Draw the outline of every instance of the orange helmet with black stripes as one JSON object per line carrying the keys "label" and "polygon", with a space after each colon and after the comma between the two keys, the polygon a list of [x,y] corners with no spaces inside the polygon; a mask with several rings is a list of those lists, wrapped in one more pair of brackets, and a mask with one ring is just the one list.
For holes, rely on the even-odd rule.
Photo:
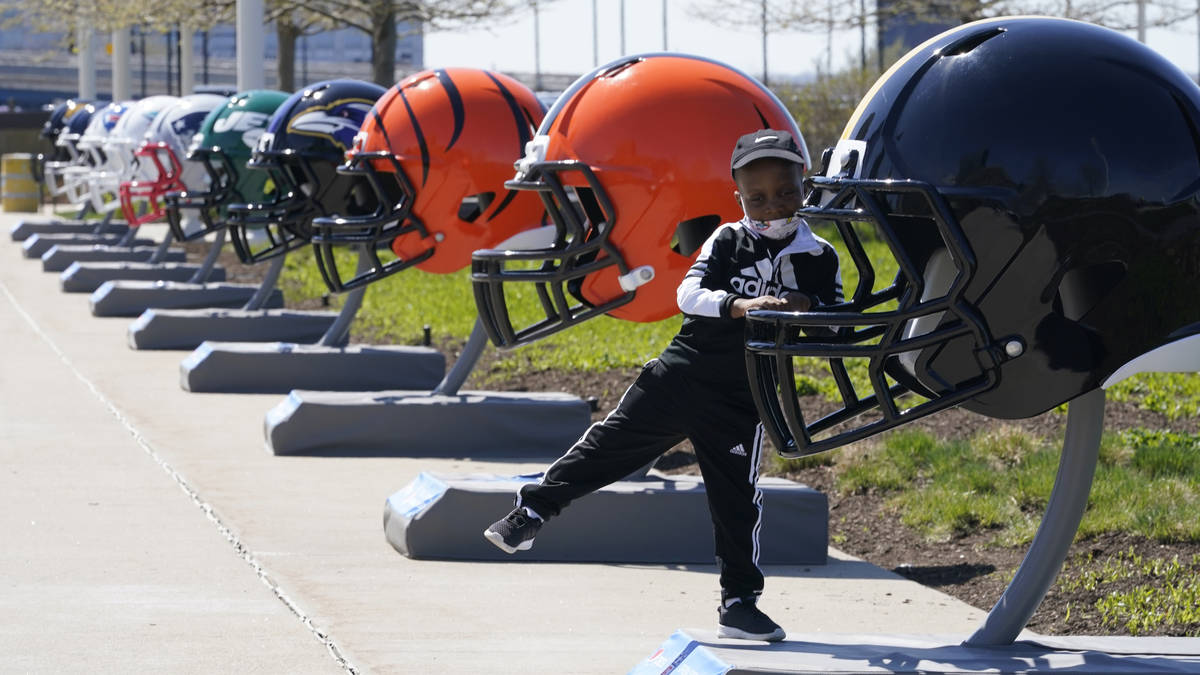
{"label": "orange helmet with black stripes", "polygon": [[[471,276],[480,315],[493,343],[507,348],[536,340],[600,314],[637,322],[658,321],[678,313],[675,291],[703,242],[720,223],[739,220],[742,215],[732,195],[729,156],[739,136],[765,127],[790,131],[809,159],[802,135],[784,105],[763,84],[732,66],[705,58],[680,54],[651,54],[622,58],[580,78],[562,95],[548,113],[509,186],[541,195],[558,233],[551,246],[535,250],[501,249],[475,252]],[[531,311],[538,319],[522,328],[513,325],[508,286],[533,283],[540,305]]]}
{"label": "orange helmet with black stripes", "polygon": [[[380,98],[364,122],[339,172],[363,176],[381,203],[373,214],[350,216],[340,214],[314,220],[314,242],[319,267],[330,290],[338,292],[361,286],[412,266],[433,273],[450,273],[468,265],[472,251],[500,244],[521,231],[542,224],[544,209],[535,195],[505,188],[504,183],[544,115],[544,108],[530,89],[506,75],[479,69],[453,68],[423,71],[406,78]],[[364,246],[371,264],[348,278],[338,269],[333,250],[343,246]]]}

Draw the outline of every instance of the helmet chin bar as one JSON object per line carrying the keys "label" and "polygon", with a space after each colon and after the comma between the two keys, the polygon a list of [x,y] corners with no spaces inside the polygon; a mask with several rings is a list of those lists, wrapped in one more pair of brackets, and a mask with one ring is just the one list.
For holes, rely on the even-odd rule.
{"label": "helmet chin bar", "polygon": [[[301,189],[304,184],[317,184],[317,179],[307,159],[294,153],[276,152],[258,152],[246,166],[251,170],[266,170],[275,186],[275,199],[271,202],[228,205],[227,209],[230,238],[240,260],[246,264],[254,264],[280,256],[309,244],[311,237],[309,222],[314,214],[323,214],[324,210],[313,196]],[[299,169],[305,181],[295,181],[288,165]],[[265,240],[265,246],[258,240],[261,234]]]}
{"label": "helmet chin bar", "polygon": [[[636,291],[628,291],[597,304],[586,301],[575,290],[589,274],[615,265],[622,276],[631,272],[619,251],[608,239],[616,217],[612,204],[590,167],[579,161],[564,160],[534,162],[522,167],[516,178],[504,184],[509,190],[536,190],[557,230],[553,247],[527,250],[479,250],[472,255],[471,278],[480,319],[491,341],[498,347],[509,348],[530,343],[612,310],[633,300]],[[514,282],[533,283],[544,317],[521,329],[514,329],[503,285]],[[558,174],[575,170],[583,174],[591,194],[585,197],[574,187],[564,185]],[[542,262],[538,269],[509,269],[513,263],[520,265],[531,261]],[[568,291],[578,300],[574,305],[568,297]]]}
{"label": "helmet chin bar", "polygon": [[[134,180],[121,183],[119,190],[119,196],[125,219],[132,228],[161,219],[165,216],[163,204],[160,198],[164,193],[172,191],[183,191],[185,187],[180,179],[182,168],[174,152],[163,142],[140,147],[134,154],[140,158],[150,158],[157,172],[157,178],[153,180]],[[138,215],[135,201],[144,201],[147,205],[146,213]],[[167,166],[162,161],[163,154],[168,159]]]}
{"label": "helmet chin bar", "polygon": [[[767,429],[782,456],[792,459],[831,450],[958,404],[993,388],[999,380],[997,365],[1011,357],[991,338],[984,320],[963,297],[977,265],[974,255],[946,201],[932,186],[920,182],[816,177],[810,180],[810,205],[799,212],[810,220],[833,220],[859,273],[859,283],[850,301],[811,312],[751,311],[746,322],[746,360],[753,398]],[[805,419],[796,390],[794,357],[826,358],[842,399],[840,408],[810,423]],[[873,222],[900,265],[894,284],[875,292],[875,271],[853,227],[853,222]],[[958,338],[971,340],[979,373],[957,383],[946,383],[929,364],[938,347]],[[936,265],[925,259],[920,265],[903,245],[895,221],[900,216],[916,216],[934,225],[944,248]],[[859,396],[844,362],[846,358],[867,359],[872,394]],[[902,213],[888,206],[896,202],[923,204],[921,213]],[[912,393],[927,399],[902,411],[898,399]],[[874,419],[855,419],[872,412]],[[895,309],[882,307],[894,301]],[[888,375],[899,383],[888,383]]]}
{"label": "helmet chin bar", "polygon": [[[166,209],[167,222],[176,241],[184,242],[200,239],[209,234],[226,228],[226,222],[217,218],[219,207],[245,199],[234,189],[236,171],[229,157],[219,150],[193,149],[188,154],[188,160],[201,162],[209,176],[210,190],[203,192],[191,190],[171,192],[163,196]],[[180,214],[180,209],[195,209],[199,214],[203,226],[194,231],[185,232]]]}
{"label": "helmet chin bar", "polygon": [[[353,155],[347,163],[336,168],[339,174],[358,178],[370,188],[375,198],[375,207],[372,213],[363,215],[348,215],[342,214],[314,219],[312,240],[317,266],[328,288],[335,293],[345,292],[368,284],[428,260],[435,252],[433,238],[428,239],[429,248],[416,257],[405,259],[397,258],[386,263],[379,259],[378,247],[387,246],[398,236],[417,233],[424,239],[430,237],[426,226],[410,212],[415,199],[415,191],[395,156],[386,152],[360,153]],[[344,281],[338,269],[334,253],[335,247],[357,246],[366,257],[367,268]],[[371,160],[389,161],[392,166],[392,172],[377,172]],[[395,186],[391,193],[383,187],[385,179],[394,182]]]}

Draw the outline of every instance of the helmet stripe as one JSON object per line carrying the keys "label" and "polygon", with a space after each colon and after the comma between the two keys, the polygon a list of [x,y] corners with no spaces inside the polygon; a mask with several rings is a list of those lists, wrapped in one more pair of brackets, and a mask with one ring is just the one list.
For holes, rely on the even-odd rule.
{"label": "helmet stripe", "polygon": [[410,119],[418,144],[422,162],[422,187],[426,182],[428,177],[430,162],[430,157],[425,137],[417,118],[408,100],[404,91],[400,89],[399,94],[404,104]]}
{"label": "helmet stripe", "polygon": [[488,220],[497,216],[512,202],[517,193],[513,190],[507,190],[506,196],[499,204],[488,218]]}
{"label": "helmet stripe", "polygon": [[532,137],[526,118],[515,98],[509,90],[490,72],[484,71],[487,76],[495,83],[498,88],[501,95],[505,100],[508,105],[516,124],[518,136],[518,146],[516,154],[513,156],[520,158],[524,153],[525,149],[525,145]]}
{"label": "helmet stripe", "polygon": [[460,135],[463,129],[465,116],[463,100],[460,93],[449,74],[444,69],[440,69],[435,72],[439,80],[445,89],[448,96],[454,118],[454,130],[451,138],[445,149],[448,151],[454,146]]}

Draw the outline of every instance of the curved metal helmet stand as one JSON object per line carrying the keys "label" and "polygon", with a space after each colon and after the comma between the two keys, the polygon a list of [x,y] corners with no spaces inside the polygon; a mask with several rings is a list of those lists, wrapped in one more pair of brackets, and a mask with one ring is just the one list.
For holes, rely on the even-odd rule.
{"label": "curved metal helmet stand", "polygon": [[[361,307],[366,289],[365,285],[353,289],[347,294],[346,299],[334,322],[316,344],[323,346],[334,347],[343,346],[348,342],[350,325]],[[373,264],[370,251],[364,246],[359,249],[355,275],[363,274],[372,268]]]}
{"label": "curved metal helmet stand", "polygon": [[1013,579],[982,625],[963,644],[974,646],[992,646],[1012,644],[1033,614],[1061,569],[1085,511],[1095,471],[1104,419],[1105,393],[1103,389],[1096,389],[1070,402],[1065,437],[1058,471],[1045,514],[1028,552]]}

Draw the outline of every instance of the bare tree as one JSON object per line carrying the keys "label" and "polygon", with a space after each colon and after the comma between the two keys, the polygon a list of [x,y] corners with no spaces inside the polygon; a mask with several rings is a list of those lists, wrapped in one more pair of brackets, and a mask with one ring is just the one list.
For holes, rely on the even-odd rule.
{"label": "bare tree", "polygon": [[395,83],[395,51],[398,39],[397,24],[402,21],[410,30],[427,32],[468,26],[489,19],[509,16],[519,8],[529,9],[528,3],[517,0],[292,0],[290,6],[324,18],[331,25],[356,29],[370,35],[372,45],[372,79],[382,86],[389,86]]}
{"label": "bare tree", "polygon": [[759,30],[765,25],[774,30],[790,30],[827,34],[835,30],[859,29],[863,67],[867,50],[866,27],[871,24],[878,25],[901,15],[917,22],[957,24],[984,18],[1011,15],[1041,15],[1077,19],[1119,30],[1139,29],[1139,39],[1145,28],[1164,27],[1195,18],[1200,10],[1195,0],[896,0],[889,2],[839,2],[820,3],[809,0],[693,0],[692,7],[695,14],[718,25]]}

